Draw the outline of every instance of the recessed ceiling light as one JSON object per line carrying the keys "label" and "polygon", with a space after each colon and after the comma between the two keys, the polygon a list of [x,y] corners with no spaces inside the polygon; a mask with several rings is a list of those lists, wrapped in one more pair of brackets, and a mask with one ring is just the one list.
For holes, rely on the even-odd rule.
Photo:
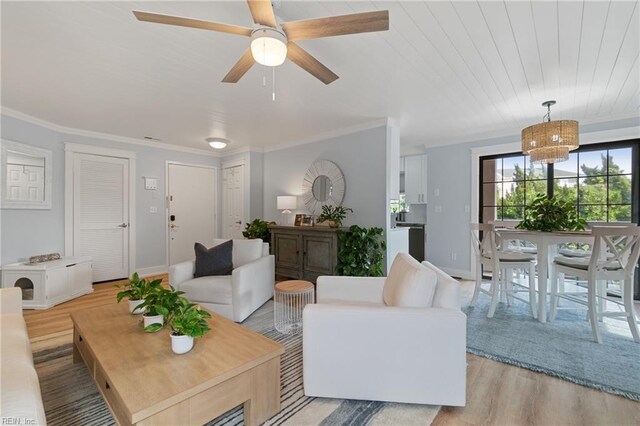
{"label": "recessed ceiling light", "polygon": [[226,147],[230,142],[229,140],[223,138],[212,137],[205,139],[213,149],[222,149]]}

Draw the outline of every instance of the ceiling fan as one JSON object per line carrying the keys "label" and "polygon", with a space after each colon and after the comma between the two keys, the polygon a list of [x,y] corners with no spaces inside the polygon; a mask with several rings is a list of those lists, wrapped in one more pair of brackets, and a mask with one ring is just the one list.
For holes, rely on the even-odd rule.
{"label": "ceiling fan", "polygon": [[328,85],[339,77],[298,45],[294,41],[368,32],[384,31],[389,29],[389,14],[387,10],[286,22],[278,26],[270,0],[248,0],[247,2],[256,27],[252,28],[142,11],[132,11],[137,19],[142,21],[202,29],[251,37],[251,45],[227,74],[221,82],[236,84],[255,62],[268,66],[278,66],[288,59]]}

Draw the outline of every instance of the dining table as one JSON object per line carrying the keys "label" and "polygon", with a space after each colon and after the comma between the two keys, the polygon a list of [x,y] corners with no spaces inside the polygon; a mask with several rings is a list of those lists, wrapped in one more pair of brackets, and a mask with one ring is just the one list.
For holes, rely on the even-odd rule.
{"label": "dining table", "polygon": [[549,287],[549,270],[557,253],[557,245],[565,243],[570,243],[593,244],[594,238],[590,230],[584,231],[553,231],[551,232],[524,230],[512,228],[496,228],[496,232],[501,240],[505,241],[514,240],[527,241],[536,244],[538,279],[538,320],[541,322],[546,322],[547,303],[547,290]]}

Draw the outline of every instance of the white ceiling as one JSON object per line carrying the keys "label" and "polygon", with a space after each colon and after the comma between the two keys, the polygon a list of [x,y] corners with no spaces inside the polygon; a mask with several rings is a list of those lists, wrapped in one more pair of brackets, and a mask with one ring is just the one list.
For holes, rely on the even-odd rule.
{"label": "white ceiling", "polygon": [[[390,31],[301,41],[302,46],[341,77],[328,87],[288,61],[276,70],[276,101],[271,100],[271,70],[256,64],[237,85],[219,82],[250,44],[248,38],[200,30],[138,22],[130,11],[137,9],[246,26],[253,25],[246,2],[2,2],[1,28],[2,106],[64,126],[136,138],[151,136],[168,143],[205,149],[208,136],[228,137],[233,143],[228,150],[247,146],[265,148],[305,141],[320,135],[390,117],[400,122],[403,150],[519,133],[521,128],[539,121],[545,112],[540,103],[551,98],[559,102],[552,110],[552,119],[577,119],[583,124],[639,116],[639,74],[640,13],[637,1],[586,2],[432,2],[410,1],[389,2],[345,1],[282,2],[275,10],[281,22],[380,9],[390,9]],[[267,88],[261,84],[266,73]]]}

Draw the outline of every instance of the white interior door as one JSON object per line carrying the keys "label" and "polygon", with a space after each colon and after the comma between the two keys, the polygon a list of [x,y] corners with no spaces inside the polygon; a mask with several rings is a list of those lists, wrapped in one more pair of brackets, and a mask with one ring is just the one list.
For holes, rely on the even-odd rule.
{"label": "white interior door", "polygon": [[73,221],[74,225],[73,252],[75,256],[92,256],[93,282],[121,279],[129,276],[129,249],[130,245],[129,218],[129,159],[86,154],[74,154],[73,183]]}
{"label": "white interior door", "polygon": [[215,238],[215,204],[216,170],[212,168],[177,164],[168,164],[169,220],[169,261],[171,265],[194,258],[194,243],[199,242],[210,248],[211,241]]}
{"label": "white interior door", "polygon": [[232,238],[243,239],[242,232],[244,228],[245,221],[244,212],[244,165],[238,165],[236,166],[224,168],[223,173],[223,209],[224,213],[223,232],[224,238]]}

